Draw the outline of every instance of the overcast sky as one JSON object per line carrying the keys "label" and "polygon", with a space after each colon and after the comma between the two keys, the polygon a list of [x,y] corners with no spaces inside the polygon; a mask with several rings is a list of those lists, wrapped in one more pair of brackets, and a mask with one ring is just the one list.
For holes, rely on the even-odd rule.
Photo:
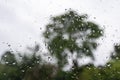
{"label": "overcast sky", "polygon": [[88,14],[89,18],[89,20],[93,21],[100,25],[104,29],[105,33],[103,38],[102,36],[99,41],[100,45],[95,53],[96,57],[96,61],[95,64],[102,64],[109,59],[108,57],[113,50],[113,47],[114,43],[120,43],[120,20],[119,22],[120,16],[120,0],[0,0],[0,54],[3,54],[4,51],[12,49],[11,50],[19,51],[24,49],[28,46],[35,44],[35,42],[39,42],[43,41],[40,36],[45,26],[49,21],[50,16],[58,15],[65,12],[65,9],[69,9],[70,8],[78,12],[79,13],[83,13]]}

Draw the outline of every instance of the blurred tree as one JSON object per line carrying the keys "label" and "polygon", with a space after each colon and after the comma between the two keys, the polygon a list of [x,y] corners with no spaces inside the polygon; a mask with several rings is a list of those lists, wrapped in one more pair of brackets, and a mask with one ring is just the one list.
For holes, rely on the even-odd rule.
{"label": "blurred tree", "polygon": [[[114,51],[111,56],[111,60],[104,66],[100,68],[99,67],[95,68],[94,66],[93,68],[89,67],[92,68],[90,70],[86,70],[82,72],[86,74],[87,73],[91,73],[90,75],[90,79],[88,80],[99,80],[97,79],[102,80],[120,80],[120,75],[119,77],[120,73],[120,45],[115,45],[114,47]],[[87,80],[89,79],[84,79]],[[92,70],[92,72],[90,71]]]}
{"label": "blurred tree", "polygon": [[13,66],[17,65],[17,61],[15,55],[9,51],[8,51],[4,53],[1,58],[1,62],[4,64],[8,65],[9,66]]}
{"label": "blurred tree", "polygon": [[120,45],[115,45],[114,47],[114,51],[111,56],[111,57],[113,60],[120,59]]}
{"label": "blurred tree", "polygon": [[22,76],[21,78],[20,73],[17,67],[13,66],[3,65],[5,64],[0,64],[0,80],[22,80]]}
{"label": "blurred tree", "polygon": [[40,66],[35,66],[30,69],[28,69],[25,75],[24,79],[27,80],[53,80],[54,79],[56,75],[57,67],[54,65],[47,63],[49,64],[38,65]]}
{"label": "blurred tree", "polygon": [[18,66],[19,68],[17,60],[14,54],[15,53],[13,53],[9,51],[8,51],[4,53],[1,58],[0,71],[0,80],[21,80],[20,72]]}
{"label": "blurred tree", "polygon": [[119,65],[120,61],[112,61],[108,63],[107,62],[106,66],[105,66],[101,68],[96,68],[92,71],[94,72],[91,72],[91,76],[90,80],[120,80],[120,75],[119,77],[120,73],[120,63]]}
{"label": "blurred tree", "polygon": [[[39,65],[40,66],[41,61],[41,57],[39,56],[35,56],[31,55],[33,56],[29,55],[28,56],[26,55],[22,56],[22,58],[21,63],[20,61],[18,67],[19,65],[19,71],[21,72],[21,76],[24,77],[27,71],[28,70],[34,67]],[[30,56],[31,56],[31,57],[30,58]]]}
{"label": "blurred tree", "polygon": [[19,65],[19,70],[21,73],[22,78],[24,78],[24,77],[29,69],[32,69],[34,67],[39,68],[35,66],[40,66],[42,61],[41,58],[41,56],[40,55],[36,55],[36,54],[39,50],[39,45],[35,45],[35,47],[34,48],[28,47],[29,48],[26,48],[30,50],[32,54],[30,55],[29,56],[26,52],[23,56],[20,54],[19,53],[19,57],[21,57],[21,62],[20,60],[18,67]]}
{"label": "blurred tree", "polygon": [[[52,55],[53,55],[57,58],[58,62],[58,65],[61,69],[67,62],[68,64],[67,57],[68,59],[68,55],[70,52],[73,56],[74,53],[77,53],[77,56],[78,57],[73,59],[73,66],[78,66],[77,58],[81,57],[84,56],[88,56],[92,57],[93,60],[94,58],[93,54],[93,50],[97,48],[96,38],[97,39],[103,35],[103,31],[100,29],[98,25],[92,22],[85,20],[87,19],[87,15],[78,15],[75,11],[69,10],[69,11],[62,15],[54,17],[51,18],[51,22],[46,26],[46,31],[44,32],[44,36],[46,40],[45,41],[48,45],[48,49]],[[69,52],[65,51],[67,50],[71,51]]]}
{"label": "blurred tree", "polygon": [[96,74],[92,74],[91,79],[91,80],[95,79],[94,80],[102,79],[100,80],[120,80],[120,75],[119,77],[120,73],[120,45],[116,44],[118,45],[114,45],[114,51],[110,57],[111,57],[111,59],[104,67],[100,68],[102,69],[96,68],[97,70],[93,72],[97,72],[96,71],[98,72]]}
{"label": "blurred tree", "polygon": [[1,58],[0,71],[0,80],[23,80],[24,77],[29,69],[32,69],[34,67],[38,68],[35,66],[40,66],[41,64],[41,58],[40,54],[39,56],[36,56],[36,54],[39,49],[38,44],[34,49],[30,48],[33,54],[29,55],[27,55],[27,53],[23,55],[20,54],[22,53],[17,54],[16,52],[16,55],[20,56],[18,57],[22,59],[18,61],[16,58],[15,54],[9,51],[5,52],[2,56]]}

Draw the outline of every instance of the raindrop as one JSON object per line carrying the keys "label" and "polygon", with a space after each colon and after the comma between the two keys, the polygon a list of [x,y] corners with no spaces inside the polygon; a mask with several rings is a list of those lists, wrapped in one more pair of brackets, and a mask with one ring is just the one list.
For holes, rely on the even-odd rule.
{"label": "raindrop", "polygon": [[83,24],[82,22],[81,26],[85,25]]}
{"label": "raindrop", "polygon": [[17,64],[15,63],[14,61],[13,65]]}
{"label": "raindrop", "polygon": [[62,46],[60,46],[60,49],[62,49]]}
{"label": "raindrop", "polygon": [[40,26],[40,31],[42,29]]}
{"label": "raindrop", "polygon": [[117,61],[119,58],[120,57],[116,57]]}
{"label": "raindrop", "polygon": [[68,56],[68,59],[71,59],[71,56]]}
{"label": "raindrop", "polygon": [[47,30],[46,34],[50,33],[48,32]]}
{"label": "raindrop", "polygon": [[30,67],[29,67],[30,69],[32,68]]}
{"label": "raindrop", "polygon": [[7,56],[8,55],[3,56],[6,58]]}
{"label": "raindrop", "polygon": [[48,57],[48,60],[50,60],[50,57]]}
{"label": "raindrop", "polygon": [[98,75],[101,75],[99,72]]}
{"label": "raindrop", "polygon": [[117,72],[119,75],[120,73],[119,71],[118,71]]}
{"label": "raindrop", "polygon": [[95,30],[92,30],[93,33],[95,33]]}
{"label": "raindrop", "polygon": [[90,50],[86,50],[87,54],[89,51]]}
{"label": "raindrop", "polygon": [[92,17],[95,19],[96,19],[96,17]]}
{"label": "raindrop", "polygon": [[37,61],[37,63],[40,63],[40,61]]}
{"label": "raindrop", "polygon": [[112,65],[110,64],[106,65],[109,67]]}
{"label": "raindrop", "polygon": [[25,72],[25,70],[20,70],[23,72]]}
{"label": "raindrop", "polygon": [[83,48],[84,51],[86,51],[86,48]]}
{"label": "raindrop", "polygon": [[88,67],[89,70],[92,68]]}
{"label": "raindrop", "polygon": [[63,22],[65,19],[66,18],[62,18]]}
{"label": "raindrop", "polygon": [[109,57],[106,57],[107,60]]}
{"label": "raindrop", "polygon": [[8,48],[9,47],[12,45],[8,44]]}
{"label": "raindrop", "polygon": [[103,34],[103,31],[100,31],[101,34]]}
{"label": "raindrop", "polygon": [[18,46],[21,47],[22,47],[22,45]]}
{"label": "raindrop", "polygon": [[6,73],[3,73],[3,75],[6,75]]}
{"label": "raindrop", "polygon": [[5,62],[7,64],[10,62]]}

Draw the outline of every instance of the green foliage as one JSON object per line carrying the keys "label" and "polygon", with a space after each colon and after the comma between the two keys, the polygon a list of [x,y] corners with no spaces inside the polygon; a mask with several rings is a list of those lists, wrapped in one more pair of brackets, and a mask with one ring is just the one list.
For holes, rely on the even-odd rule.
{"label": "green foliage", "polygon": [[8,51],[4,53],[1,58],[1,63],[3,64],[0,64],[0,80],[21,80],[20,72],[19,69],[17,61],[15,56],[13,52],[12,54],[10,51]]}
{"label": "green foliage", "polygon": [[33,67],[30,69],[28,69],[25,75],[24,79],[27,80],[54,80],[52,79],[56,76],[56,72],[57,68],[53,65],[49,64],[44,64],[42,65],[37,65]]}
{"label": "green foliage", "polygon": [[[94,75],[91,80],[94,79],[95,80],[101,79],[101,80],[120,80],[120,76],[119,75],[120,75],[120,64],[119,63],[120,63],[120,61],[111,62],[107,64],[107,63],[106,66],[100,69],[99,72],[96,75]],[[94,78],[95,78],[95,79]]]}
{"label": "green foliage", "polygon": [[0,80],[22,80],[20,74],[19,75],[18,68],[17,67],[9,66],[0,64]]}
{"label": "green foliage", "polygon": [[120,61],[118,60],[114,61],[113,61],[106,64],[105,66],[101,67],[94,67],[93,65],[87,66],[87,65],[82,67],[83,69],[82,73],[79,73],[80,77],[79,76],[79,80],[120,80],[120,75],[119,77],[120,73],[120,63],[119,65]]}
{"label": "green foliage", "polygon": [[77,53],[78,58],[79,56],[84,55],[92,57],[94,60],[94,57],[92,53],[93,53],[93,49],[96,49],[97,45],[96,40],[97,39],[101,36],[103,35],[103,33],[102,29],[100,29],[98,25],[92,22],[85,20],[87,19],[87,15],[78,15],[77,12],[70,10],[69,11],[62,15],[56,16],[51,18],[51,23],[49,23],[46,27],[46,31],[44,33],[45,39],[46,37],[46,42],[48,45],[48,49],[52,55],[53,55],[58,59],[58,63],[59,67],[63,67],[67,62],[68,64],[67,59],[67,54],[69,54],[65,52],[65,49],[67,49],[73,54],[74,52],[78,52]]}
{"label": "green foliage", "polygon": [[[31,80],[120,80],[120,62],[119,58],[117,61],[116,59],[112,60],[104,66],[102,67],[93,67],[95,66],[90,64],[83,66],[79,67],[77,66],[72,68],[71,71],[64,71],[62,70],[58,67],[54,65],[48,63],[44,64],[40,64],[43,63],[39,60],[41,60],[40,56],[31,55],[31,57],[26,55],[23,55],[21,60],[22,61],[18,62],[13,53],[8,52],[4,54],[3,55],[1,59],[2,59],[0,66],[0,80]],[[9,64],[5,64],[5,61],[8,61],[11,57],[11,53],[12,55],[12,61],[17,63],[15,64],[17,65],[12,65],[12,63],[8,65]],[[7,54],[7,57],[3,56]]]}
{"label": "green foliage", "polygon": [[20,61],[18,67],[19,65],[19,71],[21,72],[21,76],[24,77],[28,69],[30,69],[35,66],[40,64],[41,58],[40,56],[36,56],[32,55],[31,58],[29,54],[29,56],[26,55],[22,56],[22,58],[21,63]]}
{"label": "green foliage", "polygon": [[[36,65],[40,65],[41,57],[40,56],[36,56],[34,52],[33,55],[29,56],[31,55],[26,56],[28,55],[19,56],[21,55],[18,56],[21,57],[21,61],[18,61],[15,56],[15,54],[14,54],[9,51],[8,51],[2,55],[0,67],[0,80],[23,80],[23,79],[25,75],[28,70],[29,69],[30,69],[36,66]],[[16,54],[17,56],[17,53]]]}
{"label": "green foliage", "polygon": [[112,55],[111,56],[112,59],[117,60],[115,59],[120,59],[120,45],[115,45],[114,47],[114,51]]}
{"label": "green foliage", "polygon": [[5,52],[2,56],[1,61],[5,64],[9,66],[12,66],[17,65],[17,62],[14,54],[9,51]]}

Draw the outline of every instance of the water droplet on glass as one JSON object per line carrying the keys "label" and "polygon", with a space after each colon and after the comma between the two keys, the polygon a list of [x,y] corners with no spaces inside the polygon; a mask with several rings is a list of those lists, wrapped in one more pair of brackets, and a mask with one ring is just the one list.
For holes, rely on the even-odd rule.
{"label": "water droplet on glass", "polygon": [[17,64],[15,63],[14,61],[13,65]]}
{"label": "water droplet on glass", "polygon": [[5,62],[7,64],[10,62]]}
{"label": "water droplet on glass", "polygon": [[112,65],[110,64],[106,65],[109,67]]}
{"label": "water droplet on glass", "polygon": [[25,72],[25,70],[20,70],[23,72]]}

